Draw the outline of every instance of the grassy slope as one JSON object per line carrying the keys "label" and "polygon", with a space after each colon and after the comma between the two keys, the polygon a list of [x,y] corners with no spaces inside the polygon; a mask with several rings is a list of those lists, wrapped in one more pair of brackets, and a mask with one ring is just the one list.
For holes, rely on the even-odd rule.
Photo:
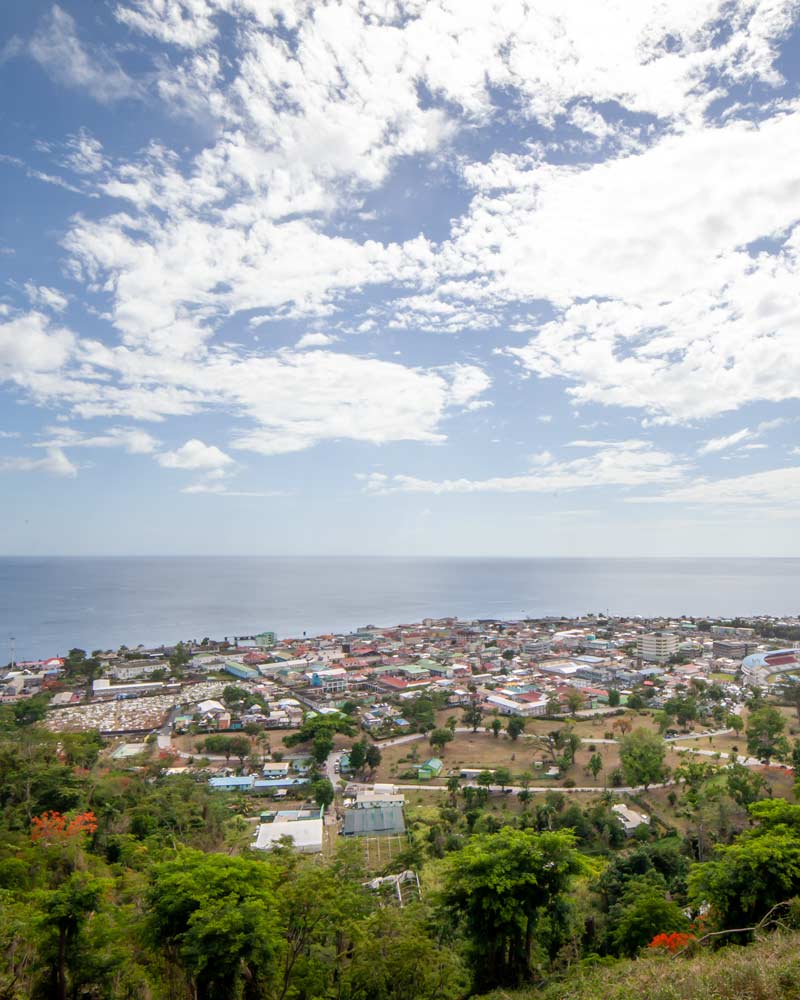
{"label": "grassy slope", "polygon": [[638,960],[622,961],[611,966],[591,970],[551,985],[543,990],[497,991],[483,1000],[800,1000],[800,933],[775,933],[747,947],[730,946],[714,952],[706,951],[693,958],[646,955]]}

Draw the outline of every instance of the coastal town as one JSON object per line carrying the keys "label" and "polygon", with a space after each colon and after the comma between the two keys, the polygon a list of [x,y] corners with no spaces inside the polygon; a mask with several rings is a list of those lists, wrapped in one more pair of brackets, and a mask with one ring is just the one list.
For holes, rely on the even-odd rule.
{"label": "coastal town", "polygon": [[[362,837],[381,863],[407,846],[416,813],[431,804],[472,797],[502,812],[568,795],[589,802],[604,794],[625,836],[673,821],[674,785],[690,760],[750,771],[776,789],[792,787],[793,773],[785,733],[796,732],[800,717],[800,618],[761,617],[735,620],[617,618],[589,616],[508,621],[444,618],[386,627],[367,626],[347,634],[281,639],[272,631],[219,639],[185,640],[169,647],[85,651],[77,649],[38,662],[10,662],[0,675],[0,708],[34,715],[66,740],[75,734],[96,733],[112,765],[146,771],[154,781],[194,780],[227,797],[245,823],[249,846],[260,851],[287,845],[306,853],[330,852],[339,837]],[[661,747],[657,765],[649,771],[625,751],[626,739],[635,728]],[[751,733],[751,720],[768,704],[782,723],[766,736]],[[405,873],[392,892],[413,878]]]}

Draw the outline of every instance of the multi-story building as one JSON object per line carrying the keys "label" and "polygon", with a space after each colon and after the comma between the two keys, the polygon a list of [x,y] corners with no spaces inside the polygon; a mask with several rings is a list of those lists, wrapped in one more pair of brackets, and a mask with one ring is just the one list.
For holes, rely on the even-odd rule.
{"label": "multi-story building", "polygon": [[713,643],[712,654],[714,658],[723,658],[735,660],[743,658],[758,650],[759,644],[755,639],[750,641],[743,639],[715,639]]}
{"label": "multi-story building", "polygon": [[637,640],[637,653],[640,658],[648,662],[663,663],[667,661],[678,651],[679,639],[674,633],[665,631],[657,631],[640,635]]}

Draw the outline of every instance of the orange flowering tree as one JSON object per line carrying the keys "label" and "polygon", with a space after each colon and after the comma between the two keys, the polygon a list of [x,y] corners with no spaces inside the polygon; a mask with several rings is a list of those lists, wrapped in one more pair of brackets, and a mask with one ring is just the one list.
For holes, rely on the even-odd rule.
{"label": "orange flowering tree", "polygon": [[651,949],[665,951],[674,953],[686,947],[692,941],[696,939],[692,933],[676,932],[671,933],[661,933],[655,936],[648,946]]}
{"label": "orange flowering tree", "polygon": [[44,846],[79,844],[87,836],[94,833],[97,829],[96,815],[91,811],[77,814],[71,817],[63,813],[51,810],[33,818],[31,825],[31,840]]}

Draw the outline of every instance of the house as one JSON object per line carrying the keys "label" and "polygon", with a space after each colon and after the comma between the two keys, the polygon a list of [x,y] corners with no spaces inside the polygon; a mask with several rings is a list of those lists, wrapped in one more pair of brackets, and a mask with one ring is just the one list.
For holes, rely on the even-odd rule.
{"label": "house", "polygon": [[634,810],[622,803],[618,803],[612,806],[612,812],[614,812],[622,824],[627,836],[632,835],[636,829],[645,824],[650,824],[650,819],[649,815]]}
{"label": "house", "polygon": [[209,786],[212,790],[249,792],[253,790],[256,778],[252,775],[246,776],[219,776],[210,778],[208,782]]}
{"label": "house", "polygon": [[437,777],[443,770],[443,762],[437,758],[431,758],[418,767],[418,776],[420,780],[428,780],[433,777]]}
{"label": "house", "polygon": [[290,762],[279,762],[272,761],[264,763],[262,774],[265,779],[279,779],[287,776],[290,768]]}

